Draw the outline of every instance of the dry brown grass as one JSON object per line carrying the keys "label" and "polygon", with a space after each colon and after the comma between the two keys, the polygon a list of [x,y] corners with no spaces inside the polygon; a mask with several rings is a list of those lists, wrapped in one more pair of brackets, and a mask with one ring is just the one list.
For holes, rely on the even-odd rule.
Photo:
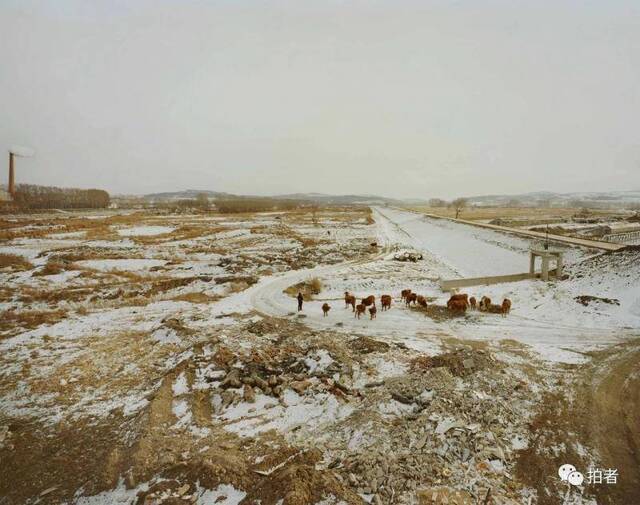
{"label": "dry brown grass", "polygon": [[42,269],[37,271],[32,274],[33,277],[40,276],[56,275],[61,273],[66,270],[67,265],[60,261],[49,259]]}
{"label": "dry brown grass", "polygon": [[0,286],[0,302],[4,303],[12,301],[14,297],[18,290],[14,287],[10,287]]}
{"label": "dry brown grass", "polygon": [[8,268],[12,270],[19,271],[29,270],[35,267],[34,265],[22,256],[13,254],[0,253],[0,269]]}
{"label": "dry brown grass", "polygon": [[193,239],[223,231],[227,231],[229,228],[221,226],[215,226],[197,223],[199,224],[195,224],[183,225],[170,232],[151,236],[132,236],[128,238],[141,245],[148,245],[166,242]]}
{"label": "dry brown grass", "polygon": [[136,272],[124,270],[116,269],[112,269],[105,272],[113,276],[126,279],[131,282],[136,283],[141,283],[149,279],[149,277]]}
{"label": "dry brown grass", "polygon": [[438,322],[445,321],[455,318],[465,317],[469,312],[453,311],[449,310],[446,306],[438,305],[429,302],[427,308],[417,305],[411,306],[411,310],[417,311],[423,313],[428,317]]}
{"label": "dry brown grass", "polygon": [[321,280],[316,277],[296,284],[285,289],[284,292],[292,297],[296,297],[300,291],[305,297],[305,299],[312,299],[316,295],[320,294],[322,290],[323,286]]}
{"label": "dry brown grass", "polygon": [[18,299],[22,303],[28,304],[42,302],[53,306],[61,301],[75,302],[84,300],[92,294],[96,290],[100,288],[96,285],[75,288],[71,288],[48,290],[38,289],[26,286],[22,287]]}
{"label": "dry brown grass", "polygon": [[8,310],[0,313],[0,332],[5,333],[6,331],[9,335],[17,333],[21,329],[33,329],[45,324],[53,324],[63,319],[67,316],[67,312],[59,309],[51,311],[34,310],[20,311]]}
{"label": "dry brown grass", "polygon": [[217,296],[208,295],[204,293],[198,292],[191,292],[189,293],[185,293],[171,298],[171,300],[178,301],[182,301],[199,304],[204,304],[214,302],[221,298]]}
{"label": "dry brown grass", "polygon": [[49,217],[38,219],[22,219],[18,221],[12,221],[4,219],[0,220],[0,240],[11,240],[17,238],[41,238],[53,233],[66,233],[82,231],[86,232],[86,238],[93,240],[111,240],[121,238],[111,226],[117,225],[121,226],[126,225],[143,224],[148,215],[144,213],[136,213],[128,215],[115,215],[94,219],[90,219],[79,214],[69,216]]}
{"label": "dry brown grass", "polygon": [[375,222],[374,218],[373,220],[372,212],[371,208],[368,208],[366,214],[366,224],[369,225],[373,225]]}
{"label": "dry brown grass", "polygon": [[227,289],[227,293],[230,294],[237,293],[243,291],[249,287],[248,283],[244,281],[236,281],[228,284]]}
{"label": "dry brown grass", "polygon": [[[108,273],[104,273],[89,271],[84,271],[80,276],[97,281],[80,287],[46,290],[33,288],[25,286],[21,289],[18,301],[26,304],[33,303],[46,303],[52,307],[62,301],[71,302],[91,302],[117,300],[121,301],[126,300],[127,305],[146,305],[156,296],[176,288],[185,286],[199,279],[196,277],[156,279],[150,280],[130,272],[118,272],[122,277],[112,276]],[[9,299],[14,295],[13,291],[6,294]],[[113,288],[120,288],[116,292],[112,293]]]}

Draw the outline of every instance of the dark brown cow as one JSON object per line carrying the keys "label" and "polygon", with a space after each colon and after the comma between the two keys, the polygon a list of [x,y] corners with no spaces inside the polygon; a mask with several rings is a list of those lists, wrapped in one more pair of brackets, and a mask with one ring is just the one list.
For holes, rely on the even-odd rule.
{"label": "dark brown cow", "polygon": [[364,305],[360,304],[357,304],[355,308],[355,318],[356,316],[359,320],[360,318],[360,316],[366,312],[366,308]]}
{"label": "dark brown cow", "polygon": [[347,291],[344,298],[345,302],[345,308],[349,307],[350,306],[352,307],[352,311],[355,311],[356,299],[355,295],[350,295],[348,291]]}
{"label": "dark brown cow", "polygon": [[507,298],[505,298],[502,303],[501,309],[502,316],[505,317],[510,312],[511,306],[511,300]]}
{"label": "dark brown cow", "polygon": [[401,292],[401,299],[404,300],[406,299],[409,294],[411,294],[412,290],[410,289],[403,289]]}
{"label": "dark brown cow", "polygon": [[477,302],[476,298],[472,296],[472,297],[469,298],[469,304],[471,308],[475,310],[477,307]]}
{"label": "dark brown cow", "polygon": [[463,300],[461,299],[457,299],[459,300],[450,300],[447,305],[447,306],[450,311],[457,312],[465,312],[468,304]]}
{"label": "dark brown cow", "polygon": [[373,295],[369,295],[361,300],[361,304],[362,304],[366,307],[368,307],[370,305],[376,306],[375,305],[375,296]]}
{"label": "dark brown cow", "polygon": [[375,318],[376,318],[377,310],[375,306],[375,305],[370,308],[369,307],[370,318],[371,320]]}
{"label": "dark brown cow", "polygon": [[389,310],[391,306],[392,298],[390,295],[382,295],[380,299],[381,303],[382,311]]}
{"label": "dark brown cow", "polygon": [[326,317],[328,316],[329,311],[331,308],[329,304],[325,302],[322,306],[323,316]]}
{"label": "dark brown cow", "polygon": [[417,304],[421,306],[422,307],[427,308],[427,301],[425,297],[421,295],[418,295],[417,298]]}
{"label": "dark brown cow", "polygon": [[415,293],[410,293],[406,296],[405,301],[407,306],[410,306],[411,303],[414,303],[414,305],[416,304],[418,295]]}

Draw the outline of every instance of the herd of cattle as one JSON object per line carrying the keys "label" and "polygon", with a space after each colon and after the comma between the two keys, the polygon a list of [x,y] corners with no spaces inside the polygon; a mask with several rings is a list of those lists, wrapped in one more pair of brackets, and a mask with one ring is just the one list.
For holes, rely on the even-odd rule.
{"label": "herd of cattle", "polygon": [[[500,305],[493,305],[489,297],[483,296],[478,303],[475,297],[464,294],[452,294],[447,303],[447,309],[454,313],[464,313],[467,309],[478,310],[487,312],[500,313],[504,318],[510,312],[511,306],[511,300],[505,298]],[[374,295],[370,295],[364,298],[358,304],[356,297],[348,292],[344,293],[345,308],[351,306],[355,317],[359,319],[368,310],[370,315],[370,319],[375,319],[377,314],[376,299]],[[413,292],[411,289],[404,289],[401,293],[401,298],[408,308],[412,304],[421,306],[426,309],[428,306],[427,299],[423,296]],[[389,310],[391,307],[392,299],[391,295],[383,294],[380,298],[381,311]],[[322,305],[323,315],[327,317],[331,306],[326,302]]]}

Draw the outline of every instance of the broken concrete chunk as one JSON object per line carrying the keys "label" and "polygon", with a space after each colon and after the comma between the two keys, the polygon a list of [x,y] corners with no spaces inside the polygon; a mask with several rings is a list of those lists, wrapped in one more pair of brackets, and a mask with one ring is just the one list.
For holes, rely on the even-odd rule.
{"label": "broken concrete chunk", "polygon": [[464,424],[450,417],[448,417],[438,422],[435,432],[438,434],[445,434],[450,430],[456,428],[464,428]]}

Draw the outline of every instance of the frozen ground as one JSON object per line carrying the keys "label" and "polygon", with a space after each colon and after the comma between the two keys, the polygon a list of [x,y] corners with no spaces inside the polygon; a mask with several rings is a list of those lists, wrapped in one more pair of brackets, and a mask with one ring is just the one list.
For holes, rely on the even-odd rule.
{"label": "frozen ground", "polygon": [[[428,297],[430,305],[444,305],[447,295],[439,290],[439,279],[526,271],[529,241],[389,208],[376,208],[371,214],[365,209],[336,209],[234,216],[210,214],[177,215],[121,214],[100,216],[22,217],[2,222],[0,286],[0,491],[9,503],[211,503],[281,505],[348,503],[418,503],[420,493],[460,493],[468,503],[482,503],[490,490],[494,504],[551,504],[568,490],[554,480],[556,458],[583,464],[602,462],[597,439],[563,421],[589,417],[574,408],[593,396],[584,384],[606,384],[608,369],[621,359],[628,382],[608,389],[634,390],[633,348],[640,324],[640,269],[637,250],[603,256],[577,249],[567,250],[569,280],[556,283],[529,281],[472,289],[469,293],[514,302],[510,316],[472,311],[461,317],[435,317],[401,304],[399,294],[405,287]],[[392,310],[358,320],[343,302],[343,293],[393,295]],[[297,312],[295,299],[284,290],[317,277],[323,288]],[[592,489],[571,490],[572,503],[613,505]],[[533,427],[547,426],[550,406],[561,416],[557,436],[533,434]],[[424,258],[416,263],[394,261],[392,252],[403,247],[419,250]],[[522,468],[534,468],[545,484],[530,481]],[[332,305],[328,317],[322,316],[321,304]],[[560,408],[551,399],[561,389]],[[41,454],[55,454],[55,466]]]}

